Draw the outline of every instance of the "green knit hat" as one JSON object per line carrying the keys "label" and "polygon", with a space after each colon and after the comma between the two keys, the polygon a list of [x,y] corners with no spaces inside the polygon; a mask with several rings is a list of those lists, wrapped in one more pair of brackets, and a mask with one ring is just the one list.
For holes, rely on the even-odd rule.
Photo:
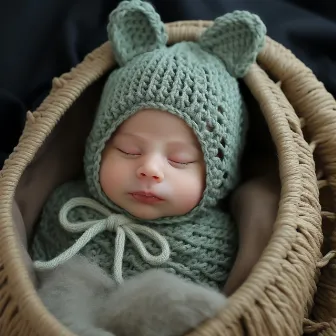
{"label": "green knit hat", "polygon": [[[84,161],[86,177],[89,189],[93,196],[118,212],[126,213],[107,198],[99,183],[99,174],[101,155],[107,141],[119,125],[141,109],[152,108],[167,111],[182,118],[194,131],[202,148],[207,169],[206,186],[202,199],[197,207],[183,217],[188,219],[202,209],[214,206],[234,188],[238,180],[239,172],[239,160],[243,149],[247,119],[247,115],[237,79],[245,75],[264,44],[266,29],[259,17],[244,11],[236,11],[217,18],[212,26],[204,31],[196,42],[183,41],[168,47],[165,26],[151,4],[144,1],[132,0],[122,2],[110,15],[108,27],[108,35],[119,68],[111,72],[104,88],[93,127],[88,139]],[[181,221],[181,217],[156,219],[156,223]]]}

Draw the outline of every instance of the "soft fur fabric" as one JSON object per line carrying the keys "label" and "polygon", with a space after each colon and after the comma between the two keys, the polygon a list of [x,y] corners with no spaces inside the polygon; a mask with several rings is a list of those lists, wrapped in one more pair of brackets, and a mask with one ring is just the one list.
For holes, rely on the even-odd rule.
{"label": "soft fur fabric", "polygon": [[81,336],[157,336],[172,336],[181,335],[196,327],[205,320],[215,316],[226,304],[226,297],[217,292],[185,281],[175,276],[160,270],[151,270],[129,280],[117,289],[114,281],[97,266],[81,256],[76,256],[63,265],[52,271],[38,272],[38,278],[40,285],[38,292],[47,309],[72,331]]}

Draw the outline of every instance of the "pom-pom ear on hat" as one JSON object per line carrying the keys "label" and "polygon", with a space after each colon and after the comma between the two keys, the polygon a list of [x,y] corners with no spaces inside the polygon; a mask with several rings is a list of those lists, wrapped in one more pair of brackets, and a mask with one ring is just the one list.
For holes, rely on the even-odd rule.
{"label": "pom-pom ear on hat", "polygon": [[165,47],[168,39],[164,24],[161,19],[158,13],[156,13],[152,5],[144,1],[138,0],[132,0],[130,1],[123,1],[118,6],[109,16],[109,22],[107,27],[108,37],[112,45],[113,50],[117,63],[121,66],[141,54],[152,51],[159,48]]}
{"label": "pom-pom ear on hat", "polygon": [[264,24],[258,16],[246,11],[234,11],[234,12],[226,14],[216,19],[213,25],[206,30],[200,37],[198,41],[202,48],[215,55],[223,61],[230,75],[237,78],[242,77],[246,74],[251,64],[255,62],[258,54],[264,45],[266,33],[266,28]]}

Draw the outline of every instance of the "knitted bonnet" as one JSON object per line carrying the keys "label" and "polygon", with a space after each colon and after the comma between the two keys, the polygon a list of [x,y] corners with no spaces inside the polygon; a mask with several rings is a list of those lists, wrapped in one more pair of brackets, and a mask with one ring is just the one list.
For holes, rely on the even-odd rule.
{"label": "knitted bonnet", "polygon": [[[266,29],[259,17],[244,11],[236,11],[217,18],[212,26],[205,30],[195,42],[185,41],[167,47],[168,37],[163,23],[150,3],[138,0],[122,1],[110,15],[107,29],[114,56],[119,67],[111,72],[105,85],[90,135],[87,140],[84,164],[87,183],[91,194],[97,199],[117,212],[127,213],[107,198],[99,183],[99,172],[102,152],[107,141],[121,124],[138,111],[149,108],[167,111],[183,119],[195,132],[202,149],[206,166],[206,187],[201,200],[197,207],[183,217],[189,219],[201,210],[214,206],[234,188],[238,180],[239,161],[243,147],[247,120],[247,115],[237,79],[244,76],[264,45]],[[182,217],[156,219],[156,223],[175,222]]]}

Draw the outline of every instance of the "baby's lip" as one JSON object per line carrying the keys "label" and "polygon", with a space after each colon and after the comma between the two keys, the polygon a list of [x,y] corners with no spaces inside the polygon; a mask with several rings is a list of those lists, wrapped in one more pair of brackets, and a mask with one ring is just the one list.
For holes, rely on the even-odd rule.
{"label": "baby's lip", "polygon": [[152,192],[144,191],[137,191],[129,193],[132,195],[144,197],[153,198],[157,198],[159,200],[163,200],[163,198],[162,198],[156,194]]}

